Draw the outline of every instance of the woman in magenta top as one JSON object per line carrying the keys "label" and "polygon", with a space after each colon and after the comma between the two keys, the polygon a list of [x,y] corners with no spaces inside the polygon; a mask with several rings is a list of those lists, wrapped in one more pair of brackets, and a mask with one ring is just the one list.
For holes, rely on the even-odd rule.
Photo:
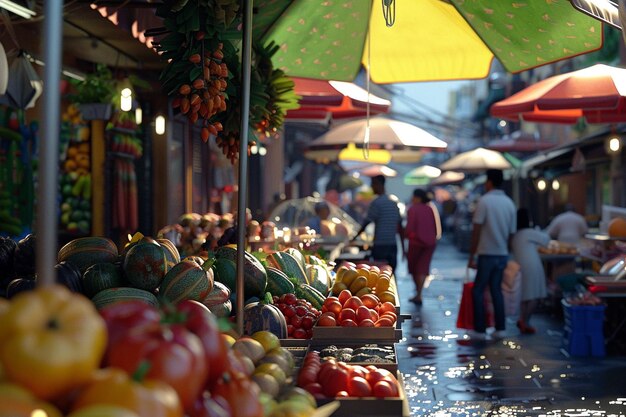
{"label": "woman in magenta top", "polygon": [[423,286],[426,278],[429,274],[431,261],[436,245],[437,240],[440,235],[439,216],[435,206],[430,203],[430,199],[425,191],[421,189],[416,189],[413,194],[412,203],[407,212],[407,222],[405,232],[405,236],[408,241],[408,251],[407,255],[408,269],[413,278],[416,289],[416,295],[409,300],[419,305],[423,304],[421,295]]}

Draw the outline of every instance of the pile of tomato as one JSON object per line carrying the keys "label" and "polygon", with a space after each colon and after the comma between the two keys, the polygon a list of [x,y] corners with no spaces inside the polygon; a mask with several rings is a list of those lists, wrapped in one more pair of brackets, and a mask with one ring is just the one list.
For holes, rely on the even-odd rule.
{"label": "pile of tomato", "polygon": [[331,359],[322,362],[318,351],[310,351],[305,358],[298,377],[297,384],[312,394],[316,399],[343,397],[367,397],[388,398],[399,397],[399,384],[394,374],[387,370],[371,365],[365,367],[357,365],[351,365]]}
{"label": "pile of tomato", "polygon": [[322,313],[317,323],[318,326],[367,327],[393,327],[397,321],[396,308],[391,302],[382,302],[375,294],[366,294],[359,297],[353,296],[349,290],[343,290],[337,297],[333,296],[326,297],[322,309]]}
{"label": "pile of tomato", "polygon": [[10,301],[0,303],[0,414],[18,417],[35,415],[33,410],[44,409],[48,417],[60,417],[61,411],[77,417],[87,409],[115,408],[122,411],[103,415],[137,417],[219,417],[224,416],[263,417],[263,407],[259,400],[260,389],[246,374],[245,366],[218,329],[216,321],[206,307],[194,301],[185,301],[164,312],[139,301],[118,302],[102,309],[99,314],[89,300],[60,286],[51,286],[20,294]]}
{"label": "pile of tomato", "polygon": [[287,322],[287,329],[289,338],[302,339],[310,339],[312,336],[312,328],[322,313],[312,306],[310,302],[304,299],[298,299],[296,295],[292,293],[287,293],[279,297],[273,296],[273,304],[276,305],[283,314]]}

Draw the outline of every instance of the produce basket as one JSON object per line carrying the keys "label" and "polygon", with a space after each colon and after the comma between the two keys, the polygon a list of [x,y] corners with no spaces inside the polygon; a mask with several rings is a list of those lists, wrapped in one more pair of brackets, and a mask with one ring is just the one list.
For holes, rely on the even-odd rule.
{"label": "produce basket", "polygon": [[393,343],[399,341],[402,337],[401,320],[398,319],[394,327],[352,327],[330,326],[326,327],[317,325],[313,327],[313,343],[318,344],[319,340],[323,340],[322,344],[330,341],[340,343],[349,343],[358,341],[368,343],[374,341],[379,341],[385,343]]}
{"label": "produce basket", "polygon": [[[374,365],[379,368],[387,369],[395,374],[398,369],[398,365],[395,344],[383,341],[369,341],[366,343],[313,343],[309,346],[309,350],[316,350],[320,352],[320,356],[323,360],[329,357],[333,357],[337,360],[353,365],[367,366],[368,365]],[[377,358],[383,358],[379,361]]]}
{"label": "produce basket", "polygon": [[360,398],[341,398],[317,399],[318,407],[334,401],[338,401],[341,406],[330,416],[336,417],[372,416],[381,417],[393,416],[394,417],[410,415],[402,376],[401,372],[397,372],[397,379],[399,383],[399,397],[393,398],[376,398],[372,397]]}

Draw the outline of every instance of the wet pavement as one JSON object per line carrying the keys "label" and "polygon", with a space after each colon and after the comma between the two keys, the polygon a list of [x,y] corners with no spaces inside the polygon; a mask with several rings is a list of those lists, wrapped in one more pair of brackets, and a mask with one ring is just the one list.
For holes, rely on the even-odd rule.
{"label": "wet pavement", "polygon": [[413,296],[414,288],[404,262],[400,264],[396,272],[401,300],[401,312],[412,316],[403,323],[403,340],[396,346],[399,366],[404,378],[412,416],[626,416],[626,356],[610,355],[602,358],[570,357],[562,347],[563,331],[563,320],[557,309],[544,306],[539,314],[533,316],[532,323],[537,329],[536,335],[520,335],[513,318],[507,318],[507,329],[502,339],[481,341],[471,340],[463,330],[455,327],[468,254],[461,253],[444,238],[439,244],[431,266],[433,274],[428,281],[423,293],[423,306],[418,307],[407,300]]}

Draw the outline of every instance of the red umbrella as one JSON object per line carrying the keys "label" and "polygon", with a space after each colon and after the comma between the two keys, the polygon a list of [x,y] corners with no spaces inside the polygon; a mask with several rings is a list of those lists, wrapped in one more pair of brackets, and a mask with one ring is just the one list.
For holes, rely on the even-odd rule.
{"label": "red umbrella", "polygon": [[[302,97],[300,101],[301,108],[294,110],[288,110],[286,119],[303,119],[324,120],[331,116],[334,120],[367,116],[367,91],[353,83],[336,81],[328,81],[294,77],[295,87],[295,92]],[[392,102],[369,93],[370,114],[374,115],[388,112]]]}
{"label": "red umbrella", "polygon": [[609,123],[626,121],[626,70],[601,64],[598,64],[587,68],[572,72],[551,77],[534,84],[515,94],[493,105],[490,110],[492,116],[515,121],[521,118],[527,121],[536,122],[546,122],[572,124],[577,122],[580,117],[584,117],[590,123]]}
{"label": "red umbrella", "polygon": [[527,132],[517,130],[509,135],[505,135],[500,139],[490,141],[485,148],[501,152],[535,152],[549,149],[557,145],[556,143],[542,140],[539,137]]}

